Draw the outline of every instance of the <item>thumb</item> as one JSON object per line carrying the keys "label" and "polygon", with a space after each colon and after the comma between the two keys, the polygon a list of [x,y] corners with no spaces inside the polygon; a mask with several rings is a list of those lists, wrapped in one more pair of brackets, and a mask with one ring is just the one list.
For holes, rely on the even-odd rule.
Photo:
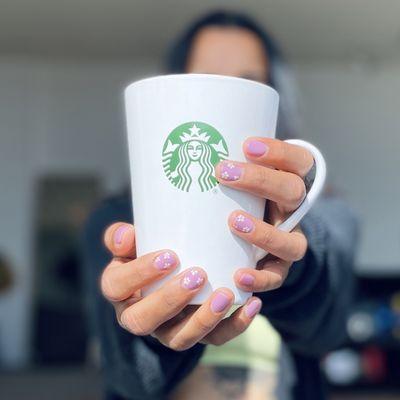
{"label": "thumb", "polygon": [[106,230],[104,236],[104,241],[105,245],[114,257],[136,258],[135,234],[134,225],[121,222],[117,222],[109,226]]}

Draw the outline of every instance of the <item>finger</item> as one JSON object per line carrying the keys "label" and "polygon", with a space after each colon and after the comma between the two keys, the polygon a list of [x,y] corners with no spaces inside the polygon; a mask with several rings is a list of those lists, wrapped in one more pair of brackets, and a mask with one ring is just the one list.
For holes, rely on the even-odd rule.
{"label": "finger", "polygon": [[161,251],[150,253],[129,262],[122,262],[119,260],[114,260],[104,269],[101,279],[101,288],[104,296],[111,301],[121,301],[126,299],[131,296],[134,292],[162,278],[174,270],[179,263],[178,256],[170,250],[161,250]]}
{"label": "finger", "polygon": [[259,137],[250,137],[243,143],[243,150],[247,158],[253,162],[261,165],[268,166],[281,170],[294,173],[302,177],[305,177],[312,167],[314,162],[313,156],[309,151],[302,147],[279,140],[275,139]]}
{"label": "finger", "polygon": [[121,315],[121,321],[124,327],[131,332],[137,335],[147,335],[151,333],[163,323],[177,315],[200,290],[204,285],[206,281],[206,274],[201,268],[191,268],[174,277],[159,289],[145,297],[133,305],[124,310]]}
{"label": "finger", "polygon": [[259,197],[268,199],[279,204],[284,210],[289,212],[297,209],[304,199],[306,192],[306,188],[303,179],[295,174],[282,171],[276,170],[260,165],[249,163],[234,162],[225,160],[217,165],[215,169],[215,173],[217,178],[221,184],[240,190],[246,191]]}
{"label": "finger", "polygon": [[273,259],[275,260],[270,260],[263,264],[262,269],[242,268],[235,272],[234,279],[237,286],[241,289],[248,292],[262,292],[279,288],[282,285],[288,274],[290,266],[292,265],[292,261],[285,261],[281,259]]}
{"label": "finger", "polygon": [[111,302],[111,303],[114,307],[115,312],[117,320],[119,324],[122,328],[126,329],[121,320],[121,316],[124,310],[126,309],[137,302],[142,298],[140,291],[134,293],[131,297],[123,301],[115,302]]}
{"label": "finger", "polygon": [[188,349],[198,342],[210,332],[214,329],[231,307],[234,301],[234,294],[228,289],[222,288],[215,291],[194,313],[183,320],[179,325],[180,329],[178,331],[175,326],[174,333],[176,334],[167,342],[168,347],[178,351],[182,351]]}
{"label": "finger", "polygon": [[304,257],[307,247],[307,240],[303,233],[297,231],[289,232],[285,232],[265,222],[255,218],[242,211],[234,211],[229,218],[229,225],[232,232],[246,241],[286,261],[297,261]]}
{"label": "finger", "polygon": [[162,343],[167,346],[177,334],[184,326],[188,322],[192,315],[196,312],[200,305],[188,305],[179,313],[174,317],[162,324],[156,329],[152,335],[158,339]]}
{"label": "finger", "polygon": [[204,338],[201,342],[206,344],[221,345],[234,338],[246,330],[254,318],[260,311],[262,304],[261,300],[256,297],[251,297],[244,306],[235,311],[232,315],[224,319],[217,325],[215,329],[206,336]]}
{"label": "finger", "polygon": [[133,225],[121,222],[117,222],[109,226],[105,232],[104,237],[104,241],[105,245],[108,249],[114,256],[123,257],[133,258],[136,256],[135,233]]}

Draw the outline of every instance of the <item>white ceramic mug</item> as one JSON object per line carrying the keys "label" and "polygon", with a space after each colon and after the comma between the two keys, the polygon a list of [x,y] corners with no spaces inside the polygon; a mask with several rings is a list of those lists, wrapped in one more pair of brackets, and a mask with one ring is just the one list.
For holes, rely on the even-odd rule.
{"label": "white ceramic mug", "polygon": [[[223,159],[246,161],[242,149],[242,144],[248,136],[275,137],[279,98],[278,93],[267,85],[239,78],[198,74],[184,74],[154,77],[135,82],[128,86],[125,93],[133,205],[138,256],[163,249],[175,250],[180,260],[180,265],[173,274],[194,266],[202,267],[208,274],[208,282],[190,304],[201,304],[216,288],[223,287],[231,289],[235,295],[235,304],[244,304],[251,294],[237,289],[232,277],[237,269],[243,267],[255,267],[257,260],[263,257],[266,253],[245,242],[230,232],[227,222],[232,210],[243,210],[258,218],[263,219],[266,200],[218,184],[214,176],[214,164]],[[301,206],[284,222],[279,228],[288,231],[293,229],[310,208],[323,188],[326,171],[325,163],[322,155],[313,145],[300,140],[290,140],[289,142],[305,147],[313,154],[316,166],[316,176],[313,184]],[[169,276],[147,288],[146,294],[155,290],[174,274]]]}

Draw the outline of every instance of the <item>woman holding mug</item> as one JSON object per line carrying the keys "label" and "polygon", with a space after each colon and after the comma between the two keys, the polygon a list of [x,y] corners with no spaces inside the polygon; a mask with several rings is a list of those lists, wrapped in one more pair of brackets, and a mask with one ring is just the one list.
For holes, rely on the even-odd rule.
{"label": "woman holding mug", "polygon": [[[315,367],[309,360],[339,345],[345,336],[344,324],[351,293],[351,271],[356,239],[356,219],[340,199],[325,197],[316,205],[293,232],[285,233],[274,226],[301,205],[313,172],[313,156],[306,150],[279,140],[254,137],[250,133],[242,147],[248,162],[243,164],[240,179],[226,177],[218,166],[214,172],[220,184],[246,191],[268,200],[268,210],[263,221],[247,215],[252,232],[239,230],[233,214],[228,222],[233,233],[268,252],[268,256],[259,263],[257,269],[241,268],[235,274],[236,285],[241,289],[256,294],[228,318],[224,318],[233,303],[233,295],[228,289],[217,289],[202,306],[188,306],[189,301],[206,285],[207,277],[201,266],[182,272],[147,297],[141,297],[139,290],[171,273],[179,262],[179,256],[172,248],[135,258],[135,226],[131,223],[131,203],[128,195],[109,200],[93,213],[86,228],[87,275],[92,295],[92,307],[101,341],[107,389],[113,399],[161,399],[172,392],[193,370],[201,356],[205,345],[222,345],[244,332],[259,312],[267,317],[290,350],[295,363]],[[168,73],[204,73],[242,77],[271,85],[280,93],[281,105],[278,135],[280,139],[295,135],[297,126],[293,116],[293,98],[288,91],[284,65],[280,53],[271,38],[249,18],[235,13],[218,12],[208,15],[192,25],[173,48],[168,59]],[[205,149],[192,144],[183,155],[193,164],[193,160],[205,155]],[[99,276],[103,295],[113,305],[112,309],[100,296],[97,286]],[[102,245],[103,231],[106,249]],[[177,181],[177,186],[188,183]]]}

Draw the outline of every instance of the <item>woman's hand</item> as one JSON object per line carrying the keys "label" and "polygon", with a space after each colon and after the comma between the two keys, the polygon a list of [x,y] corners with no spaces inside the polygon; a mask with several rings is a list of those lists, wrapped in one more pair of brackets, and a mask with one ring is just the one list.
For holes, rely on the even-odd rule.
{"label": "woman's hand", "polygon": [[218,289],[200,306],[188,306],[190,301],[203,287],[207,279],[206,273],[200,268],[190,268],[170,279],[161,288],[142,298],[142,288],[161,279],[173,271],[179,264],[178,256],[172,250],[162,250],[136,258],[135,231],[132,225],[121,223],[115,223],[106,230],[104,240],[106,245],[113,255],[113,259],[104,271],[101,280],[102,293],[114,306],[119,324],[134,335],[152,335],[165,345],[175,350],[186,350],[198,342],[220,345],[242,333],[248,326],[261,307],[261,301],[253,296],[246,303],[227,318],[223,319],[233,303],[234,295],[229,289],[223,288]]}
{"label": "woman's hand", "polygon": [[231,161],[223,161],[216,166],[216,176],[220,183],[235,189],[245,191],[268,200],[269,219],[271,223],[267,223],[239,210],[233,212],[229,218],[229,226],[232,232],[248,242],[253,244],[269,253],[258,265],[257,269],[247,268],[242,268],[237,271],[234,278],[238,287],[246,291],[255,292],[262,292],[280,287],[284,281],[293,262],[303,258],[307,249],[307,241],[299,227],[289,233],[278,230],[275,226],[285,220],[290,213],[297,209],[306,196],[306,189],[303,179],[311,169],[314,162],[313,157],[309,151],[301,147],[273,139],[253,137],[246,140],[243,146],[243,150],[250,163],[246,163]]}

